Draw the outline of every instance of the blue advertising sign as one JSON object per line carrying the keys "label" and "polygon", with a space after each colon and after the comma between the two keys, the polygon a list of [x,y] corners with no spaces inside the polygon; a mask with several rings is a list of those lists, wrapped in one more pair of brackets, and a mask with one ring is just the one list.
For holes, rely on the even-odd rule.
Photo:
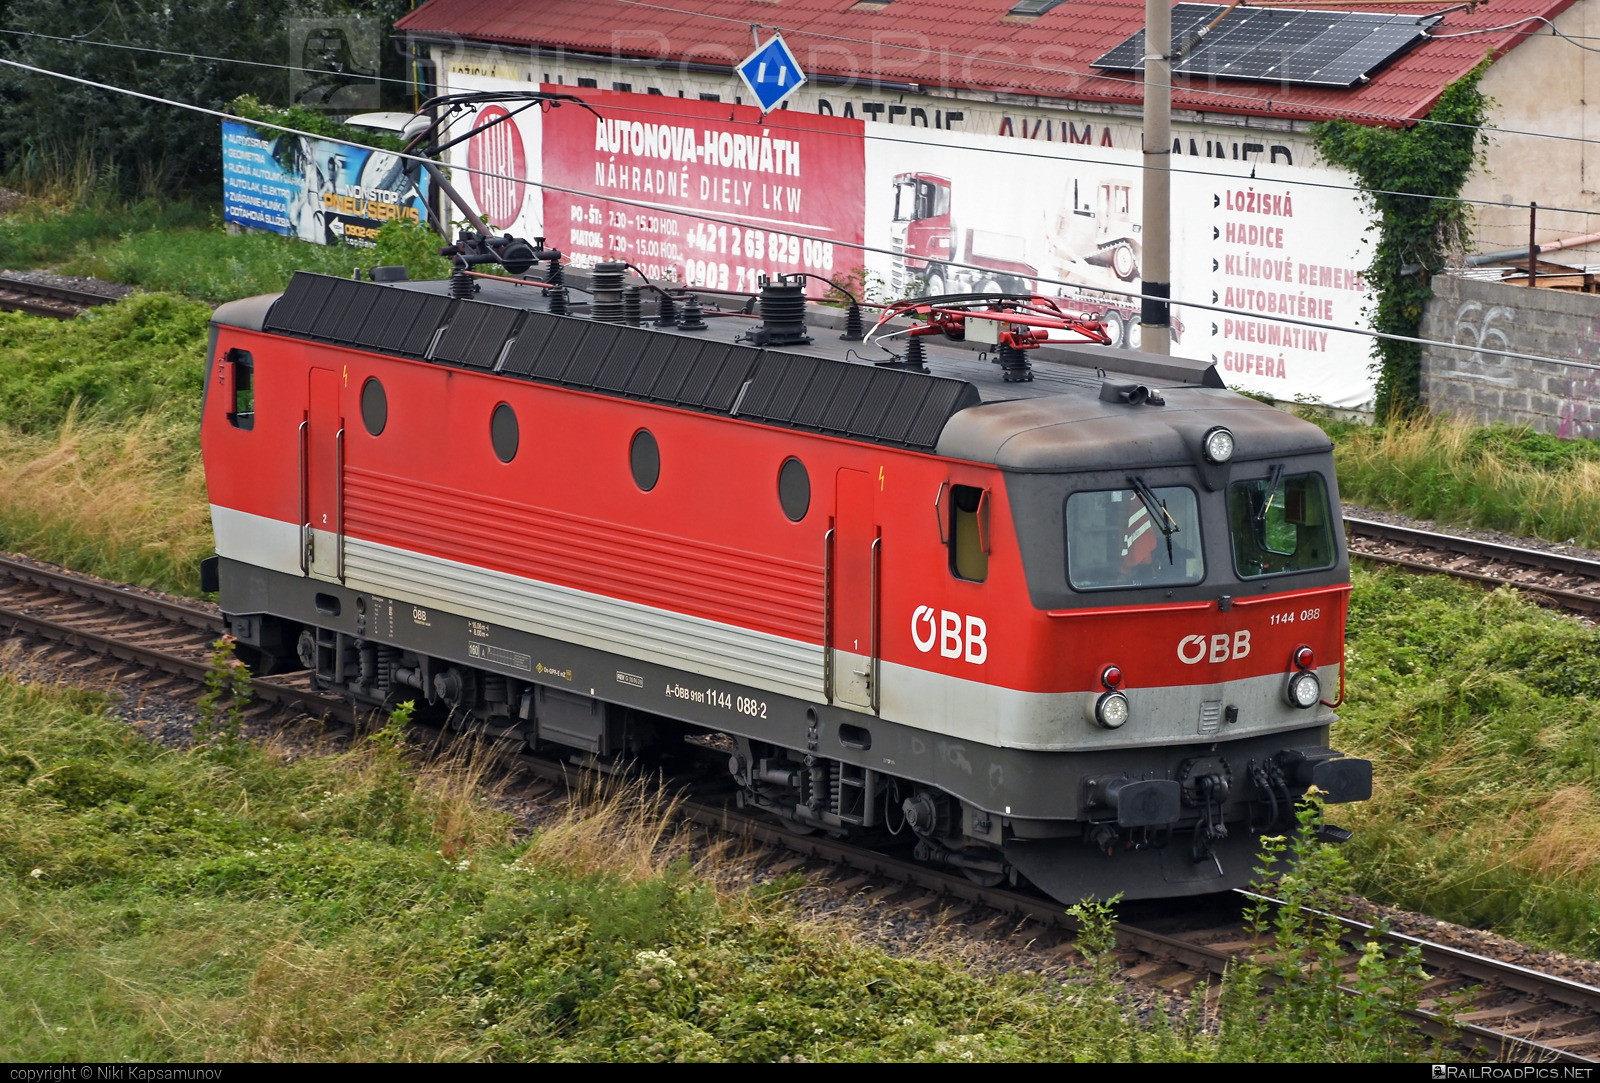
{"label": "blue advertising sign", "polygon": [[757,100],[764,112],[771,111],[805,82],[806,77],[793,54],[780,35],[775,35],[742,62],[736,69]]}
{"label": "blue advertising sign", "polygon": [[371,248],[383,223],[396,219],[427,223],[427,175],[407,176],[404,160],[392,152],[282,133],[240,121],[225,120],[222,125],[224,180],[224,221],[320,244]]}

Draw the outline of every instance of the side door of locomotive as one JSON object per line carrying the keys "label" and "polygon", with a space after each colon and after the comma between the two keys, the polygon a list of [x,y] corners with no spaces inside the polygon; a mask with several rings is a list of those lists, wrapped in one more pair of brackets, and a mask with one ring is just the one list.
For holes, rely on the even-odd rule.
{"label": "side door of locomotive", "polygon": [[874,713],[878,704],[879,609],[881,537],[875,517],[875,481],[868,472],[844,468],[837,472],[830,605],[831,612],[830,663],[833,701],[842,707]]}
{"label": "side door of locomotive", "polygon": [[343,581],[343,484],[344,420],[342,414],[340,372],[314,367],[310,370],[307,411],[301,434],[302,474],[302,569],[314,578]]}

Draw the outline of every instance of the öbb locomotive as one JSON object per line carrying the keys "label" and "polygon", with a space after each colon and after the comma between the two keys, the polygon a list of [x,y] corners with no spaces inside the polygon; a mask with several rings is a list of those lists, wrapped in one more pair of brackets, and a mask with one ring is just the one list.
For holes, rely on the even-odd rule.
{"label": "\u00f6bb locomotive", "polygon": [[805,321],[798,284],[769,283],[758,316],[643,305],[601,264],[591,298],[495,278],[416,283],[385,267],[363,282],[297,273],[285,293],[224,304],[214,316],[202,437],[218,555],[206,569],[232,632],[259,670],[310,669],[317,684],[374,707],[411,699],[507,740],[580,763],[611,764],[688,749],[725,759],[740,801],[800,831],[901,836],[919,859],[958,867],[982,884],[1028,881],[1059,899],[1196,895],[1246,884],[1260,834],[1287,825],[1295,798],[1315,783],[1333,803],[1370,797],[1371,764],[1330,750],[1327,734],[1342,692],[1348,567],[1329,441],[1317,427],[1225,389],[1212,366],[1128,356],[1028,363],[1043,302],[1031,298],[941,299],[904,306],[884,358]]}

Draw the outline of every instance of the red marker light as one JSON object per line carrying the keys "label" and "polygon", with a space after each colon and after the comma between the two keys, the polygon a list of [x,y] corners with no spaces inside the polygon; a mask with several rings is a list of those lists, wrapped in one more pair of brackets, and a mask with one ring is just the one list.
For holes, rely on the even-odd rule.
{"label": "red marker light", "polygon": [[1293,659],[1294,665],[1301,670],[1309,670],[1313,668],[1314,662],[1313,650],[1307,646],[1301,646],[1294,651]]}
{"label": "red marker light", "polygon": [[1112,665],[1105,668],[1102,672],[1101,679],[1104,686],[1108,689],[1115,689],[1123,682],[1123,674],[1119,667]]}

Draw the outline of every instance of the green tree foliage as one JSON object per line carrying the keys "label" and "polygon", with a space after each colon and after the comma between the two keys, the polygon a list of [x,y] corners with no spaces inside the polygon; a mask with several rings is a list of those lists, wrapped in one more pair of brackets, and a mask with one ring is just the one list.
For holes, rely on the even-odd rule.
{"label": "green tree foliage", "polygon": [[392,220],[383,225],[376,240],[375,261],[378,265],[405,266],[412,280],[447,278],[452,270],[449,261],[438,254],[441,242],[437,233],[423,225],[400,220]]}
{"label": "green tree foliage", "polygon": [[[410,8],[407,0],[300,0],[192,0],[171,4],[129,4],[111,0],[37,0],[0,8],[0,57],[95,81],[218,110],[246,93],[268,102],[288,101],[289,77],[287,70],[155,54],[27,35],[82,36],[92,41],[281,64],[289,64],[289,18],[363,16],[381,21],[385,43],[393,20]],[[179,191],[214,192],[221,174],[219,122],[212,117],[9,68],[0,74],[0,170],[50,176],[77,162],[90,161],[104,183],[122,193],[169,194]],[[387,46],[380,51],[382,77],[404,80],[404,60]],[[404,83],[385,83],[384,94],[392,105],[411,98]]]}
{"label": "green tree foliage", "polygon": [[[1462,240],[1471,217],[1464,204],[1452,201],[1479,160],[1484,138],[1480,132],[1490,102],[1478,87],[1488,60],[1446,87],[1428,117],[1437,122],[1404,128],[1379,127],[1340,120],[1313,125],[1312,140],[1323,159],[1352,171],[1378,217],[1378,239],[1366,279],[1378,296],[1372,324],[1377,331],[1416,337],[1425,302],[1431,294],[1428,276],[1444,267],[1446,254]],[[1420,402],[1420,345],[1379,339],[1374,346],[1379,371],[1377,409],[1380,418],[1401,416],[1414,410]],[[1423,274],[1403,275],[1406,264],[1421,264]]]}

